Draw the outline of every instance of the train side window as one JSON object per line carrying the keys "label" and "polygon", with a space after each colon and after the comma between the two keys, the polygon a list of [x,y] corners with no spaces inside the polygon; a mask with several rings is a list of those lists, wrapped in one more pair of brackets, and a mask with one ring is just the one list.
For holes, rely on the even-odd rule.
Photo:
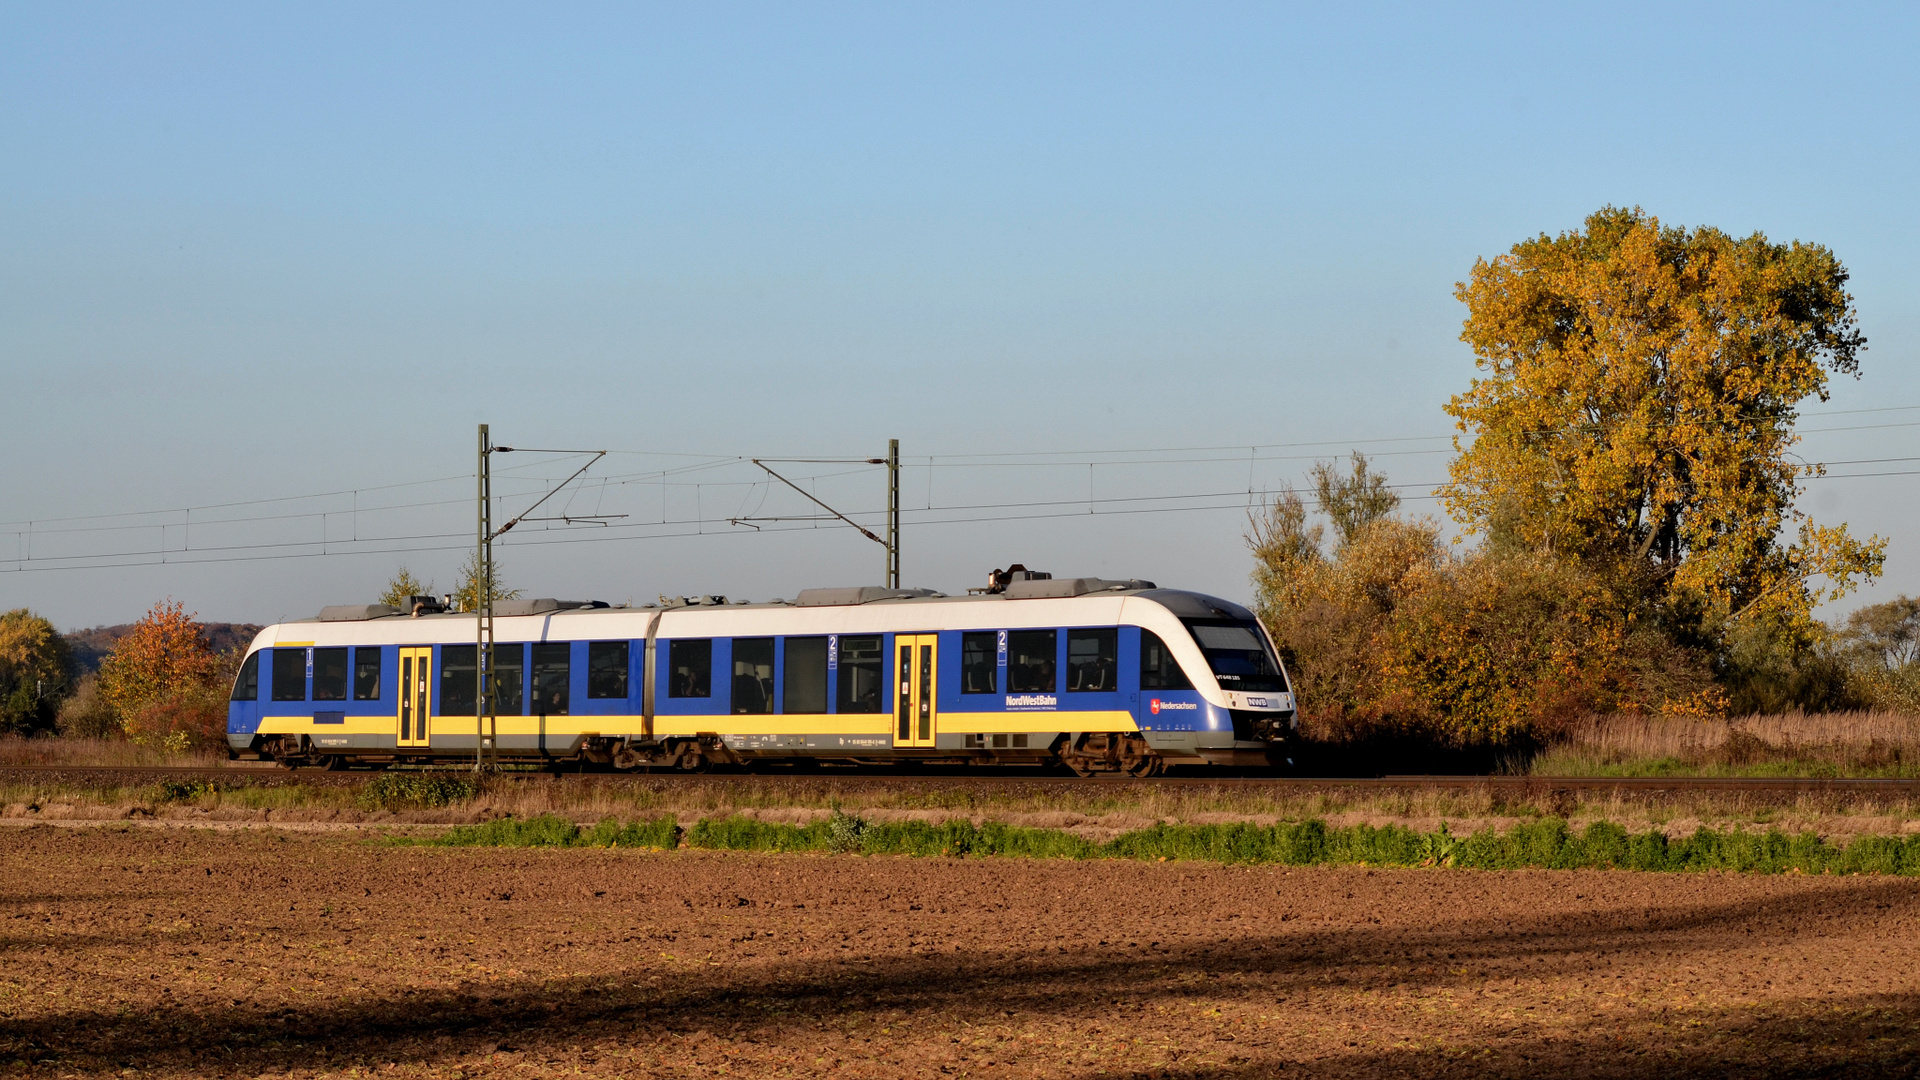
{"label": "train side window", "polygon": [[669,656],[670,674],[668,693],[669,698],[706,698],[711,696],[712,654],[712,639],[677,639],[670,642]]}
{"label": "train side window", "polygon": [[529,713],[551,716],[569,715],[570,710],[570,662],[571,644],[567,642],[547,642],[532,644],[532,697]]}
{"label": "train side window", "polygon": [[828,639],[824,637],[790,637],[785,639],[784,652],[785,666],[783,692],[783,712],[791,714],[821,714],[827,712],[828,700]]}
{"label": "train side window", "polygon": [[307,650],[303,648],[276,648],[273,653],[271,695],[273,701],[307,701],[306,687]]}
{"label": "train side window", "polygon": [[1067,645],[1067,690],[1077,692],[1112,692],[1117,690],[1117,628],[1098,628],[1069,630]]}
{"label": "train side window", "polygon": [[1057,632],[1053,630],[1015,631],[1009,633],[1009,693],[1053,693],[1057,688],[1057,656],[1056,652]]}
{"label": "train side window", "polygon": [[966,632],[962,637],[962,678],[961,693],[966,694],[994,694],[998,692],[997,679],[997,632]]}
{"label": "train side window", "polygon": [[495,644],[492,664],[495,716],[522,716],[525,690],[525,646],[519,643]]}
{"label": "train side window", "polygon": [[774,694],[775,643],[773,638],[736,638],[732,645],[731,711],[735,714],[769,714],[773,712]]}
{"label": "train side window", "polygon": [[1142,629],[1141,634],[1140,659],[1140,689],[1145,690],[1192,690],[1192,684],[1173,657],[1164,642],[1153,632]]}
{"label": "train side window", "polygon": [[354,649],[353,695],[355,701],[376,701],[381,698],[382,652],[380,647],[359,647]]}
{"label": "train side window", "polygon": [[840,713],[877,713],[881,711],[883,653],[881,636],[843,636],[839,637],[837,706]]}
{"label": "train side window", "polygon": [[440,647],[440,679],[438,713],[444,716],[476,716],[476,644],[458,645],[445,645]]}
{"label": "train side window", "polygon": [[342,701],[348,698],[348,648],[336,648],[318,648],[314,649],[313,701]]}
{"label": "train side window", "polygon": [[623,641],[591,642],[588,647],[588,698],[593,699],[623,699],[628,697],[629,642]]}
{"label": "train side window", "polygon": [[237,676],[230,700],[237,701],[257,701],[259,685],[259,651],[248,656]]}

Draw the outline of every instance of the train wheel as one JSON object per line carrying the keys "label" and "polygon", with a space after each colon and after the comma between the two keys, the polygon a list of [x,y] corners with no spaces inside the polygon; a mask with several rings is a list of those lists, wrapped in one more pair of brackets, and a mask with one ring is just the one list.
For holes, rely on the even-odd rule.
{"label": "train wheel", "polygon": [[711,770],[713,762],[696,748],[688,748],[674,759],[674,766],[677,771],[684,773],[705,773]]}
{"label": "train wheel", "polygon": [[1163,775],[1166,770],[1166,760],[1158,754],[1147,753],[1140,756],[1127,763],[1125,771],[1130,775],[1137,778],[1149,778]]}

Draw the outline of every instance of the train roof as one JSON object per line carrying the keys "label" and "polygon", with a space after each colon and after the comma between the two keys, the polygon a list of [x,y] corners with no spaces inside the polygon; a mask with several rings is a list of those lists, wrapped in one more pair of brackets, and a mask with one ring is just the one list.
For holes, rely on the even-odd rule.
{"label": "train roof", "polygon": [[[1117,581],[1095,578],[1058,578],[1010,582],[1003,590],[954,596],[930,590],[866,586],[803,590],[792,600],[777,599],[764,602],[730,602],[723,596],[682,597],[644,605],[615,607],[599,601],[574,601],[546,598],[496,601],[495,616],[630,614],[650,612],[743,611],[877,606],[904,607],[987,604],[1036,600],[1101,599],[1135,597],[1159,604],[1178,617],[1253,620],[1253,614],[1243,606],[1221,598],[1193,591],[1161,588],[1152,582],[1135,580]],[[393,619],[455,620],[472,621],[474,612],[429,611],[415,614],[384,604],[327,606],[315,618],[286,621],[292,623],[372,622]]]}

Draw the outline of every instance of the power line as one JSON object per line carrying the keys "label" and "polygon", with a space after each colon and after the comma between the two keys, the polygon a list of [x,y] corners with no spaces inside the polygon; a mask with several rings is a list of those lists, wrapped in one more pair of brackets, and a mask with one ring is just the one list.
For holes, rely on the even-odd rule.
{"label": "power line", "polygon": [[1,522],[0,525],[20,525],[66,521],[95,520],[119,517],[164,515],[254,505],[356,495],[361,492],[384,490],[469,479],[469,476],[455,476],[371,486],[305,495],[269,497],[166,509],[38,518]]}
{"label": "power line", "polygon": [[[1222,444],[1176,447],[928,454],[927,463],[904,466],[915,468],[999,467],[1004,458],[1050,459],[1025,462],[1007,461],[1006,467],[1156,464],[1204,464],[1248,461],[1305,460],[1319,455],[1260,455],[1258,451],[1316,446],[1343,447],[1446,441],[1451,442],[1455,435],[1376,437],[1247,444]],[[298,495],[272,496],[159,509],[41,517],[0,521],[0,526],[38,527],[66,522],[110,520],[114,518],[180,516],[228,508],[357,496],[364,493],[471,480],[468,473]],[[630,456],[697,458],[696,462],[674,468],[610,476],[606,480],[624,485],[747,463],[749,456],[650,450],[616,450],[609,453]],[[1918,427],[1920,421],[1799,429],[1803,434]],[[1920,404],[1812,413],[1812,417],[1920,410]],[[284,519],[350,512],[345,510],[210,520],[201,524]],[[464,500],[436,500],[356,508],[363,512],[454,504]],[[1135,457],[1129,460],[1109,460],[1120,455],[1223,453],[1233,451],[1232,457],[1202,458]],[[1375,457],[1446,453],[1450,446],[1423,450],[1379,451]],[[107,529],[158,527],[159,523],[132,523]],[[537,463],[498,470],[503,473],[540,468]],[[795,457],[788,460],[834,463],[845,460]],[[539,482],[539,478],[514,476],[516,480]],[[1239,456],[1241,450],[1252,451],[1252,458]]]}
{"label": "power line", "polygon": [[[471,497],[324,510],[317,510],[286,514],[257,515],[225,518],[194,519],[189,523],[194,526],[226,525],[339,517],[361,514],[374,514],[451,505],[470,505]],[[33,525],[34,536],[54,536],[109,532],[137,531],[184,527],[188,521],[171,522],[163,521],[137,522],[125,524],[46,529],[38,527],[44,523],[64,519],[36,519],[21,524]],[[63,520],[98,520],[112,515],[94,515],[86,518],[72,518]],[[184,509],[171,513],[189,514],[194,511]],[[157,516],[158,512],[144,512],[144,516]],[[21,536],[23,530],[5,530]],[[534,492],[520,492],[515,494],[530,494]]]}
{"label": "power line", "polygon": [[[471,480],[467,473],[307,494],[232,500],[169,509],[59,516],[0,523],[0,535],[9,532],[23,543],[23,557],[9,560],[14,571],[323,556],[328,554],[447,550],[440,547],[367,547],[371,544],[431,544],[460,534],[431,532],[360,537],[357,526],[360,513],[375,516],[467,504],[466,497],[360,505],[362,495]],[[907,467],[935,469],[1118,468],[1152,465],[1199,466],[1315,459],[1321,455],[1262,453],[1266,451],[1318,447],[1404,446],[1445,441],[1448,446],[1378,450],[1371,457],[1428,456],[1450,452],[1455,435],[1422,435],[1235,445],[935,454]],[[1237,508],[1233,505],[1141,507],[1137,504],[1190,500],[1234,499],[1242,508],[1255,493],[1250,479],[1242,491],[1106,497],[995,502],[902,508],[922,525],[1095,515],[1204,511]],[[748,464],[748,456],[629,450],[614,454],[681,459],[685,464],[604,478],[600,488],[642,485],[664,489],[745,488],[742,505],[766,480],[692,479],[702,474]],[[190,530],[317,519],[322,522],[320,539],[193,546]],[[136,532],[158,529],[160,542],[150,548],[79,555],[32,555],[31,540],[87,534]],[[691,519],[672,519],[663,505],[660,521],[609,527],[611,535],[534,541],[530,536],[508,546],[649,538],[634,530],[717,527],[730,519],[697,514]],[[552,479],[523,475],[551,464],[529,463],[499,470],[501,480],[526,485],[509,498],[551,491]],[[350,506],[206,518],[209,513],[245,507],[264,507],[347,498]],[[1801,429],[1805,434],[1920,427],[1920,420]],[[1802,418],[1919,411],[1919,404],[1821,412]],[[1808,481],[1914,475],[1911,470],[1802,476]],[[1886,457],[1809,463],[1817,467],[1911,462],[1920,457]],[[1393,484],[1408,501],[1429,501],[1437,485]],[[348,517],[357,525],[350,540],[327,536],[328,521]],[[848,458],[792,456],[793,462],[824,465],[853,464]],[[927,517],[993,510],[1030,511],[1017,516]],[[813,481],[867,472],[855,467],[798,478]],[[177,549],[166,543],[168,529],[182,530],[183,542]],[[1058,513],[1032,513],[1055,507],[1082,508]],[[152,559],[152,563],[121,563],[126,559]]]}
{"label": "power line", "polygon": [[1796,433],[1813,433],[1900,428],[1920,426],[1920,421],[1865,425],[1854,425],[1838,427],[1824,428],[1796,429]]}
{"label": "power line", "polygon": [[[432,543],[463,538],[465,533],[423,533],[369,538],[361,541],[314,541],[222,546],[176,550],[150,549],[76,556],[57,556],[15,560],[10,573],[249,562],[278,559],[467,550],[465,543]],[[1246,490],[1165,495],[944,506],[907,511],[914,514],[952,514],[963,511],[1017,509],[1023,513],[914,518],[914,525],[955,525],[1175,513],[1248,511]],[[684,519],[613,527],[591,536],[566,535],[550,538],[540,532],[501,546],[516,549],[558,544],[601,543],[737,534],[705,530],[728,522],[726,517]],[[1920,475],[1920,469],[1805,477],[1809,481]],[[1200,501],[1233,499],[1209,505],[1140,507],[1114,504],[1180,500]],[[1429,494],[1401,496],[1407,502],[1437,501],[1436,485],[1390,485],[1407,489],[1428,488]],[[762,534],[807,530],[808,525],[773,526],[762,529]],[[881,511],[861,511],[855,516],[876,517]],[[1053,512],[1032,512],[1052,507],[1063,508]],[[1110,509],[1094,510],[1091,505],[1105,505]],[[370,547],[366,544],[407,545]],[[206,557],[215,552],[235,553]]]}
{"label": "power line", "polygon": [[1841,415],[1920,410],[1920,405],[1908,405],[1839,410],[1824,410],[1808,415],[1817,416]]}

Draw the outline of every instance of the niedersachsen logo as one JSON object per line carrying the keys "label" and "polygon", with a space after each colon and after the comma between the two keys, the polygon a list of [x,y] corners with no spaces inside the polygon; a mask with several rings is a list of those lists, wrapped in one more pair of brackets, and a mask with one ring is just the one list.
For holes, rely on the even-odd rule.
{"label": "niedersachsen logo", "polygon": [[1057,706],[1057,696],[1048,694],[1023,694],[1019,695],[1006,695],[1005,700],[1006,708],[1053,708]]}
{"label": "niedersachsen logo", "polygon": [[1150,700],[1150,710],[1152,714],[1157,715],[1163,710],[1197,710],[1197,704],[1192,702],[1179,702],[1163,701],[1156,698]]}

